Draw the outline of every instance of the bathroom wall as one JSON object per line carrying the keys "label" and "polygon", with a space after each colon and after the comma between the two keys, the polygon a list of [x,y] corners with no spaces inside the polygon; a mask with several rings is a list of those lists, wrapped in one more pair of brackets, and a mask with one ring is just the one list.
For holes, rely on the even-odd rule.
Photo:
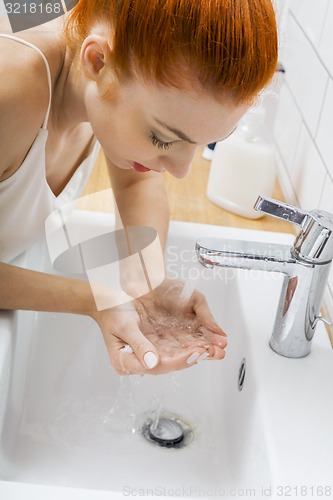
{"label": "bathroom wall", "polygon": [[[286,70],[278,104],[274,133],[277,153],[278,175],[286,200],[307,209],[320,208],[333,213],[333,0],[276,0],[282,21],[280,31],[280,59]],[[328,288],[325,298],[325,305],[331,320],[333,320],[333,269],[330,275]]]}

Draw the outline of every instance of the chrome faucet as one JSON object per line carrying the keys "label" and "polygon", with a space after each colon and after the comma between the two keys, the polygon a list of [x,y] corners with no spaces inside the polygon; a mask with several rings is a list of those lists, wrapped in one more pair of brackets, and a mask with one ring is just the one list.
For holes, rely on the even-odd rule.
{"label": "chrome faucet", "polygon": [[232,268],[252,269],[283,273],[284,277],[272,335],[270,341],[271,348],[280,355],[293,358],[303,357],[309,354],[311,347],[311,343],[318,321],[330,322],[321,316],[320,309],[333,256],[333,215],[327,212],[319,210],[305,211],[274,199],[259,197],[254,206],[256,210],[298,225],[301,229],[292,246],[247,241],[225,240],[218,238],[203,238],[198,240],[196,244],[196,252],[200,263],[206,267],[221,266]]}

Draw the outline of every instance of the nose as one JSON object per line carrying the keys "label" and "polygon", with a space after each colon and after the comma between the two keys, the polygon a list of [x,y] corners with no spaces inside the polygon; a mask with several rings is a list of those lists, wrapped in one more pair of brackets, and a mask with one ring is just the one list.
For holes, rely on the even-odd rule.
{"label": "nose", "polygon": [[188,173],[195,153],[197,149],[197,145],[188,144],[186,147],[182,148],[182,151],[177,153],[168,155],[164,155],[160,158],[160,162],[165,170],[166,170],[172,175],[177,178],[181,178],[185,177]]}

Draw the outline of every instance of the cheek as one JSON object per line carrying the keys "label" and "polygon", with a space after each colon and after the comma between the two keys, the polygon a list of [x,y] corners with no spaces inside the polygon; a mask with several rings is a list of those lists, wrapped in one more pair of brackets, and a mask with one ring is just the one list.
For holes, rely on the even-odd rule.
{"label": "cheek", "polygon": [[132,109],[127,109],[126,106],[114,106],[106,102],[96,103],[91,108],[90,118],[89,118],[94,132],[97,138],[105,152],[110,155],[114,155],[120,158],[128,159],[140,162],[150,158],[156,158],[159,154],[153,146],[150,140],[150,132],[149,127],[145,127],[144,118],[141,113],[136,112]]}
{"label": "cheek", "polygon": [[142,127],[140,128],[135,126],[127,120],[124,122],[119,122],[114,125],[110,131],[108,137],[109,147],[115,150],[122,156],[135,161],[143,160],[150,157],[155,156],[154,148],[150,141],[149,134],[142,131]]}
{"label": "cheek", "polygon": [[98,140],[108,156],[115,161],[124,160],[138,161],[139,163],[150,157],[154,156],[153,146],[150,142],[149,137],[139,132],[133,126],[119,122],[114,123],[113,121],[111,122],[104,123],[104,127],[100,122],[96,122],[95,133]]}

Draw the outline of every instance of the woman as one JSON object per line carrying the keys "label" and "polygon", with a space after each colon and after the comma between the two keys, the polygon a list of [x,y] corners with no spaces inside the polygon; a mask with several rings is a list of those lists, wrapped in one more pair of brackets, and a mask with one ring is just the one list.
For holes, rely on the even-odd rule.
{"label": "woman", "polygon": [[[181,287],[167,280],[153,291],[134,301],[134,308],[130,314],[120,306],[99,312],[88,282],[35,272],[15,266],[15,260],[44,230],[44,221],[54,208],[78,196],[89,174],[95,137],[104,150],[114,194],[123,224],[127,226],[149,226],[156,229],[164,247],[168,226],[168,208],[161,172],[167,171],[179,179],[187,175],[196,147],[222,140],[232,133],[241,117],[273,76],[277,61],[277,38],[274,12],[270,0],[113,0],[80,0],[59,28],[59,21],[23,32],[16,39],[0,36],[0,261],[0,307],[4,309],[24,309],[84,314],[93,317],[100,327],[113,365],[119,373],[162,373],[190,366],[200,358],[223,359],[226,343],[224,333],[211,316],[203,296],[196,291],[186,306],[179,306]],[[171,350],[157,347],[157,332],[151,327],[161,314],[177,319],[178,346]],[[185,336],[183,325],[189,323],[202,334],[198,342],[198,335]],[[2,24],[0,32],[8,32],[8,26]]]}

